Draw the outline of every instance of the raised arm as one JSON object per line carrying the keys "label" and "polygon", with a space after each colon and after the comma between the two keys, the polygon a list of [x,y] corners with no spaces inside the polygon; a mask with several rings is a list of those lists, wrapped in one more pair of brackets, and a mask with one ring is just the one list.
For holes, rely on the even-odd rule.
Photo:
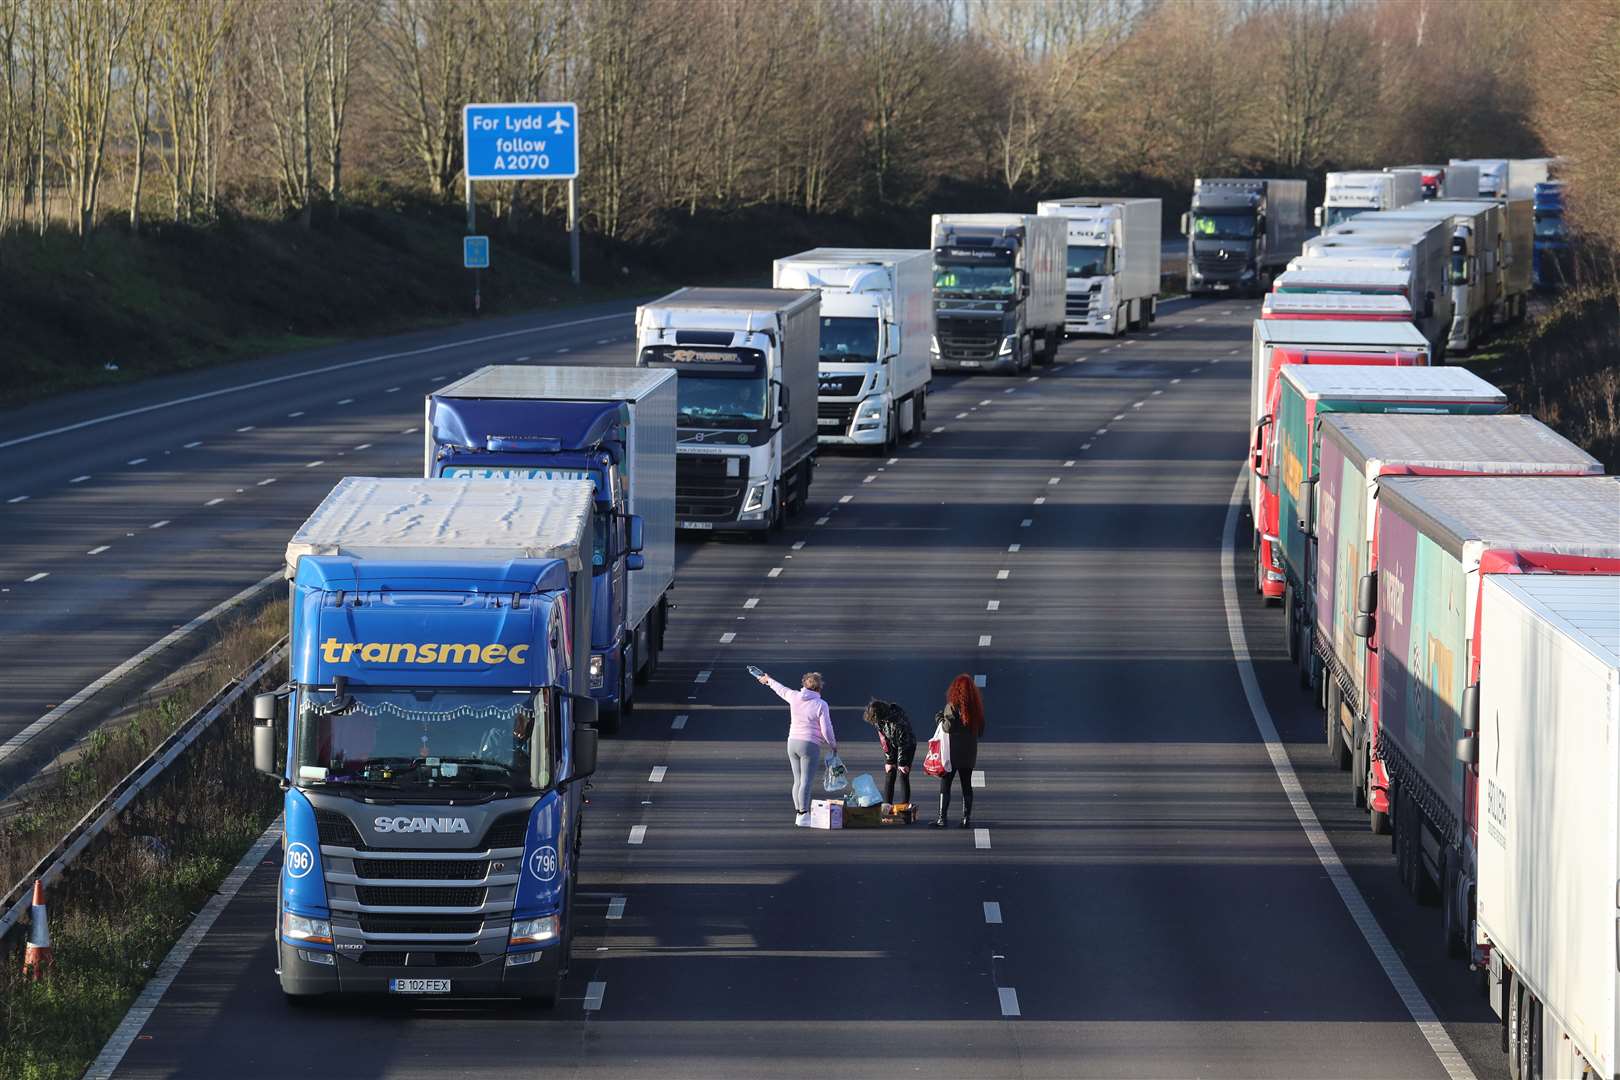
{"label": "raised arm", "polygon": [[796,696],[794,692],[767,675],[761,677],[760,682],[768,687],[780,698],[785,702],[791,703]]}

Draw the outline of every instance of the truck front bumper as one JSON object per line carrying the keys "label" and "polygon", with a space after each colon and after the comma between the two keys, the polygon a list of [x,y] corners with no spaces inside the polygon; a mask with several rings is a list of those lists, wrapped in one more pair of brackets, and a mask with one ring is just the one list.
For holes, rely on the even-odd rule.
{"label": "truck front bumper", "polygon": [[999,354],[992,359],[978,360],[960,360],[938,355],[931,357],[932,371],[941,372],[959,371],[975,373],[1012,374],[1018,370],[1014,356],[1010,354]]}
{"label": "truck front bumper", "polygon": [[[509,967],[506,953],[477,954],[477,963],[449,966],[430,964],[374,964],[366,962],[363,954],[353,956],[325,954],[334,958],[330,965],[305,959],[308,951],[278,939],[278,965],[281,987],[286,994],[297,996],[328,994],[384,994],[401,998],[524,996],[539,995],[554,986],[562,963],[563,946],[559,944],[539,950],[537,961]],[[392,989],[396,980],[444,980],[449,990],[403,994]],[[428,952],[427,957],[441,957],[449,954]],[[407,953],[408,958],[419,954]]]}
{"label": "truck front bumper", "polygon": [[[818,434],[818,443],[825,445],[880,446],[888,439],[887,428],[890,416],[890,402],[885,395],[880,394],[863,398],[821,398],[819,416],[838,420],[836,425],[821,425]],[[861,408],[869,401],[879,402],[877,417],[861,416]]]}

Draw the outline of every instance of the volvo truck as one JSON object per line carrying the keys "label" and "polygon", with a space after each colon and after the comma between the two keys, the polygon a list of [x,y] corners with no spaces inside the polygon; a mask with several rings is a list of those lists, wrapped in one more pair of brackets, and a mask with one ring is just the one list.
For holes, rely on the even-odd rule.
{"label": "volvo truck", "polygon": [[676,376],[673,372],[628,367],[499,365],[486,367],[434,391],[426,400],[424,475],[430,477],[591,480],[594,490],[591,557],[593,589],[589,690],[598,703],[599,729],[612,734],[633,706],[636,684],[646,682],[656,667],[669,614],[674,565]]}
{"label": "volvo truck", "polygon": [[596,762],[595,704],[582,683],[590,641],[593,485],[587,481],[350,478],[340,481],[286,544],[290,615],[288,684],[254,700],[253,759],[284,791],[284,823],[274,931],[280,989],[295,1003],[328,993],[363,993],[401,997],[513,996],[554,1005],[577,923],[575,900],[584,788]]}
{"label": "volvo truck", "polygon": [[1269,290],[1272,280],[1300,250],[1307,233],[1306,188],[1303,180],[1263,179],[1197,179],[1195,183],[1190,211],[1181,218],[1182,232],[1188,237],[1187,288],[1192,296],[1227,290],[1257,296]]}
{"label": "volvo truck", "polygon": [[1314,222],[1318,228],[1329,228],[1365,212],[1393,209],[1422,199],[1422,172],[1404,168],[1378,171],[1329,172],[1326,177],[1324,203],[1315,209]]}
{"label": "volvo truck", "polygon": [[744,288],[684,288],[636,309],[637,361],[640,366],[677,372],[676,520],[682,530],[762,531],[779,529],[806,502],[816,460],[820,295],[817,291]]}
{"label": "volvo truck", "polygon": [[1381,484],[1388,478],[1403,475],[1602,475],[1602,464],[1536,419],[1522,415],[1375,415],[1343,414],[1327,416],[1321,425],[1315,497],[1314,646],[1326,680],[1326,741],[1330,756],[1349,770],[1354,804],[1368,810],[1374,831],[1385,831],[1388,819],[1385,779],[1369,753],[1371,713],[1366,642],[1355,635],[1357,587],[1365,571],[1379,562],[1378,536],[1373,528]]}
{"label": "volvo truck", "polygon": [[813,289],[820,293],[818,435],[820,444],[865,446],[880,452],[893,448],[901,436],[915,435],[926,413],[927,394],[931,378],[930,345],[932,330],[932,252],[925,250],[817,248],[773,262],[773,286],[778,289]]}
{"label": "volvo truck", "polygon": [[1039,202],[1038,213],[1063,218],[1067,228],[1065,331],[1070,334],[1095,333],[1116,336],[1127,330],[1138,330],[1154,320],[1161,279],[1161,200],[1148,198],[1075,197]]}
{"label": "volvo truck", "polygon": [[1067,231],[1061,219],[1035,214],[934,214],[931,227],[934,272],[935,337],[930,350],[934,370],[1012,373],[1026,371],[1034,364],[1051,364],[1064,337]]}
{"label": "volvo truck", "polygon": [[1472,942],[1486,957],[1489,999],[1499,1018],[1511,1072],[1522,1078],[1613,1077],[1620,1073],[1620,967],[1614,949],[1620,875],[1620,665],[1620,576],[1491,575],[1480,588],[1480,660],[1478,750],[1479,818],[1473,830],[1478,849],[1477,917]]}

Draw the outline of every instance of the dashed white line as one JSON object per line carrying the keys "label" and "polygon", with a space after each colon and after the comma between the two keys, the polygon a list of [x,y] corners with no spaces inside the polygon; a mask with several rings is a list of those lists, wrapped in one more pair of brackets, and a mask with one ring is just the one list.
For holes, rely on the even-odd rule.
{"label": "dashed white line", "polygon": [[276,482],[277,478],[272,477],[259,481],[256,486],[262,487]]}
{"label": "dashed white line", "polygon": [[90,474],[85,474],[71,479],[68,483],[73,484],[81,483],[92,478]]}
{"label": "dashed white line", "polygon": [[983,674],[974,674],[974,682],[977,687],[984,688],[987,684],[987,675]]}
{"label": "dashed white line", "polygon": [[369,443],[362,443],[364,444],[359,444],[354,447],[354,451],[363,451],[371,448],[373,444]]}
{"label": "dashed white line", "polygon": [[1053,486],[1057,485],[1060,481],[1060,477],[1051,477],[1048,481],[1048,486]]}
{"label": "dashed white line", "polygon": [[1045,496],[1038,496],[1033,501],[1033,505],[1039,506],[1045,504],[1047,500]]}
{"label": "dashed white line", "polygon": [[401,430],[400,434],[409,435],[418,433],[419,429],[416,427],[412,427]]}
{"label": "dashed white line", "polygon": [[987,406],[991,404],[993,399],[984,399],[979,402],[979,406]]}
{"label": "dashed white line", "polygon": [[647,830],[647,826],[643,824],[638,824],[630,828],[627,842],[631,845],[639,845],[643,843]]}
{"label": "dashed white line", "polygon": [[203,445],[203,443],[200,439],[183,445],[183,449],[190,449],[197,448]]}
{"label": "dashed white line", "polygon": [[609,920],[619,920],[622,918],[626,903],[626,897],[620,896],[616,896],[611,899],[608,906],[606,917]]}
{"label": "dashed white line", "polygon": [[1152,396],[1157,396],[1162,395],[1163,391],[1162,389],[1157,389],[1152,391]]}
{"label": "dashed white line", "polygon": [[840,505],[847,504],[852,501],[853,496],[848,494],[847,494],[840,497],[838,501]]}
{"label": "dashed white line", "polygon": [[1191,369],[1190,374],[1196,374],[1202,371],[1202,367],[1198,367]]}
{"label": "dashed white line", "polygon": [[1027,528],[1031,527],[1033,523],[1033,519],[1027,518],[1021,520],[1020,525],[1021,528]]}
{"label": "dashed white line", "polygon": [[1063,463],[1063,467],[1068,468],[1073,468],[1076,464],[1076,459],[1068,459]]}
{"label": "dashed white line", "polygon": [[1040,376],[1031,376],[1026,379],[1026,383],[1033,383],[1039,381]]}
{"label": "dashed white line", "polygon": [[1097,429],[1095,433],[1096,435],[1100,435],[1108,433],[1109,429],[1106,427]]}
{"label": "dashed white line", "polygon": [[944,432],[947,429],[943,426],[939,426],[931,429],[931,434],[936,434]]}
{"label": "dashed white line", "polygon": [[207,501],[203,505],[206,507],[211,507],[220,504],[226,500],[222,497],[217,497]]}
{"label": "dashed white line", "polygon": [[1125,418],[1125,414],[1116,414],[1113,418],[1114,421],[1118,421]]}
{"label": "dashed white line", "polygon": [[236,428],[236,433],[246,433],[255,430],[255,425],[247,425]]}
{"label": "dashed white line", "polygon": [[25,579],[25,583],[32,583],[40,581],[49,576],[49,572],[39,572]]}
{"label": "dashed white line", "polygon": [[869,474],[863,478],[862,483],[864,484],[868,484],[872,482],[876,479],[876,474]]}
{"label": "dashed white line", "polygon": [[957,413],[954,418],[959,420],[964,419],[968,417],[969,413],[965,411]]}
{"label": "dashed white line", "polygon": [[608,338],[609,339],[600,339],[596,340],[595,344],[599,346],[611,343],[612,339]]}
{"label": "dashed white line", "polygon": [[986,924],[999,925],[1003,923],[1001,908],[999,902],[985,901],[983,905],[984,920]]}
{"label": "dashed white line", "polygon": [[566,347],[555,349],[554,354],[558,355],[570,353],[570,349]]}
{"label": "dashed white line", "polygon": [[887,460],[886,465],[892,466],[896,464],[899,460],[896,456]]}
{"label": "dashed white line", "polygon": [[1173,385],[1179,384],[1182,380],[1182,379],[1178,377],[1170,380],[1170,384]]}
{"label": "dashed white line", "polygon": [[303,411],[295,411],[286,415],[289,419],[302,417],[306,413]]}
{"label": "dashed white line", "polygon": [[393,393],[398,392],[401,388],[397,386],[385,388],[385,393]]}
{"label": "dashed white line", "polygon": [[805,545],[806,541],[802,540],[798,540],[793,543],[791,549],[795,551],[802,550]]}
{"label": "dashed white line", "polygon": [[749,610],[753,609],[759,604],[759,598],[753,597],[744,602],[743,608]]}
{"label": "dashed white line", "polygon": [[1003,394],[1011,394],[1016,392],[1017,387],[1008,387],[1003,390]]}
{"label": "dashed white line", "polygon": [[1135,409],[1140,409],[1146,404],[1145,400],[1133,403],[1132,408]]}
{"label": "dashed white line", "polygon": [[[340,399],[336,404],[340,406],[346,405],[354,403],[354,398],[346,398],[344,399]],[[441,380],[444,377],[440,377]]]}
{"label": "dashed white line", "polygon": [[706,683],[710,678],[712,674],[712,670],[706,669],[698,672],[694,678],[694,682],[699,684]]}
{"label": "dashed white line", "polygon": [[719,642],[721,644],[730,644],[736,639],[736,632],[728,632],[721,635]]}
{"label": "dashed white line", "polygon": [[976,790],[985,788],[986,786],[984,770],[973,770],[971,776],[971,786]]}
{"label": "dashed white line", "polygon": [[992,635],[985,634],[987,635],[980,635],[978,639],[978,647],[990,647],[992,640]]}
{"label": "dashed white line", "polygon": [[1089,450],[1093,444],[1089,442],[1082,444],[1081,451]]}
{"label": "dashed white line", "polygon": [[134,466],[145,463],[148,459],[144,457],[131,459],[126,462],[127,465]]}
{"label": "dashed white line", "polygon": [[981,850],[989,850],[991,846],[990,836],[988,828],[975,828],[975,848]]}
{"label": "dashed white line", "polygon": [[987,611],[998,611],[1000,606],[1000,600],[989,600],[987,603]]}
{"label": "dashed white line", "polygon": [[1016,543],[1008,545],[1008,553],[1018,553],[1021,548],[1021,544]]}
{"label": "dashed white line", "polygon": [[783,569],[782,567],[775,567],[768,571],[767,576],[769,578],[776,578],[782,573]]}
{"label": "dashed white line", "polygon": [[164,519],[148,525],[148,528],[153,530],[162,528],[171,523],[169,519]]}
{"label": "dashed white line", "polygon": [[1010,574],[1010,570],[998,570],[996,574],[996,580],[1007,580]]}
{"label": "dashed white line", "polygon": [[672,730],[683,730],[686,725],[688,718],[688,714],[677,714],[672,721]]}
{"label": "dashed white line", "polygon": [[110,546],[108,545],[101,545],[86,552],[86,554],[91,556],[98,555],[108,550]]}
{"label": "dashed white line", "polygon": [[594,980],[588,983],[586,994],[582,1006],[585,1011],[597,1011],[601,1009],[606,987],[606,981]]}
{"label": "dashed white line", "polygon": [[13,497],[6,500],[8,504],[17,504],[27,500],[31,497],[25,494]]}
{"label": "dashed white line", "polygon": [[814,525],[820,526],[828,523],[829,518],[825,516],[817,518]]}
{"label": "dashed white line", "polygon": [[667,772],[667,766],[661,765],[652,767],[648,779],[650,783],[662,783]]}
{"label": "dashed white line", "polygon": [[305,468],[311,468],[320,466],[325,464],[324,458],[306,463]]}

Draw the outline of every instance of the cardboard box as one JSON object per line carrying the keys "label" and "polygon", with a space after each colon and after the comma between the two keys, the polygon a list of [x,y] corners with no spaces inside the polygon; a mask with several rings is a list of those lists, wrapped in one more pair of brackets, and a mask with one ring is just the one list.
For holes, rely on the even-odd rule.
{"label": "cardboard box", "polygon": [[842,827],[846,829],[857,828],[874,828],[880,826],[881,810],[879,806],[859,807],[845,803],[843,811],[842,820]]}
{"label": "cardboard box", "polygon": [[821,829],[839,829],[843,827],[844,803],[840,800],[812,800],[810,814],[810,827]]}

